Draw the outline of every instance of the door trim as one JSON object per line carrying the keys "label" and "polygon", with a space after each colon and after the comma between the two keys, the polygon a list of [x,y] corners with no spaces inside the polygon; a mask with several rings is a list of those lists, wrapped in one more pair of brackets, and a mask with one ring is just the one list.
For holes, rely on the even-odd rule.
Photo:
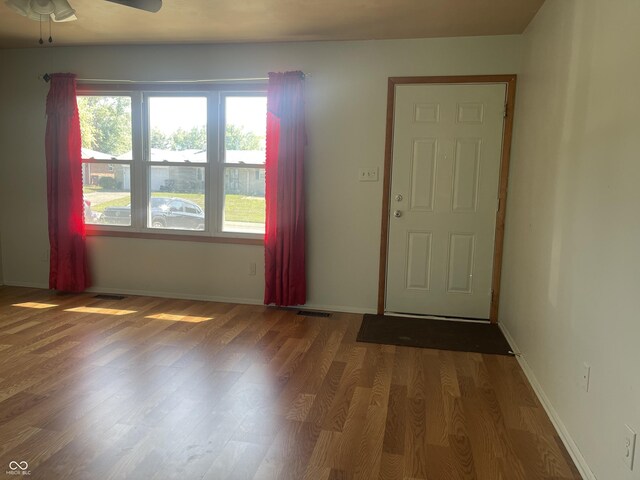
{"label": "door trim", "polygon": [[496,216],[492,280],[492,292],[490,308],[490,323],[497,323],[501,277],[502,257],[503,253],[507,190],[514,112],[517,75],[513,74],[501,75],[455,76],[406,77],[389,77],[388,82],[385,153],[383,172],[383,195],[380,252],[378,301],[377,314],[384,314],[385,307],[387,263],[390,197],[394,117],[395,101],[395,86],[411,84],[493,84],[502,83],[506,85],[506,107],[502,146],[498,191],[499,205]]}

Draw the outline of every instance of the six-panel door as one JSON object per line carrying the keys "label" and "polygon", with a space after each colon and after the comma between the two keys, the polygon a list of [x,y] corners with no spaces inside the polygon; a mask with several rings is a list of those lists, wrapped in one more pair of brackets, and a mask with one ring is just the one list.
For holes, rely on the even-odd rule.
{"label": "six-panel door", "polygon": [[395,102],[385,311],[390,312],[468,318],[488,319],[491,299],[491,281],[506,88],[504,84],[413,84],[396,86]]}

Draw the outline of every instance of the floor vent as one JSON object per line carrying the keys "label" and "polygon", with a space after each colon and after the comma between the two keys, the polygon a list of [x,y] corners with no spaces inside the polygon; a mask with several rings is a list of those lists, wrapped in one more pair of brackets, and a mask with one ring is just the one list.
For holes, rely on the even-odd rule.
{"label": "floor vent", "polygon": [[301,311],[298,311],[297,315],[301,316],[314,317],[329,317],[332,315],[328,312],[310,311],[303,310],[299,310]]}
{"label": "floor vent", "polygon": [[104,300],[122,300],[126,298],[125,296],[119,295],[101,294],[99,294],[94,296],[94,298]]}

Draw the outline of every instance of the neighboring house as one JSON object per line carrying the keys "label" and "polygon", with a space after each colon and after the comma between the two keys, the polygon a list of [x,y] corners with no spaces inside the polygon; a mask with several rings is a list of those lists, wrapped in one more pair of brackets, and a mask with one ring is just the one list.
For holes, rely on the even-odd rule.
{"label": "neighboring house", "polygon": [[227,168],[224,175],[225,189],[225,193],[249,196],[265,196],[265,169],[253,169]]}
{"label": "neighboring house", "polygon": [[[197,193],[204,192],[204,168],[194,168],[189,164],[204,164],[207,160],[207,154],[206,150],[192,149],[176,151],[157,149],[152,148],[150,162],[155,165],[152,169],[150,179],[150,187],[151,191],[159,191],[193,193]],[[183,162],[186,166],[163,165],[164,162]]]}
{"label": "neighboring house", "polygon": [[[100,163],[83,163],[83,185],[99,185],[100,178],[105,177],[114,178],[114,170],[113,165]],[[104,153],[84,148],[82,148],[81,154],[83,159],[110,159],[113,157]]]}
{"label": "neighboring house", "polygon": [[112,167],[113,167],[114,177],[118,186],[118,188],[126,191],[130,191],[131,187],[131,174],[130,167],[118,164],[113,164]]}
{"label": "neighboring house", "polygon": [[[226,193],[250,196],[265,196],[265,169],[245,168],[227,168],[224,175],[225,189]],[[227,150],[225,153],[225,164],[264,164],[266,155],[265,150]]]}

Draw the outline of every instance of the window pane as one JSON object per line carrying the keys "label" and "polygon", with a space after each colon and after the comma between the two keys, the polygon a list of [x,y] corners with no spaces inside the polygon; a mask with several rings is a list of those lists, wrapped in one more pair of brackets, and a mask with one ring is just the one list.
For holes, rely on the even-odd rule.
{"label": "window pane", "polygon": [[265,153],[267,103],[266,97],[228,96],[225,100],[225,162],[233,164],[265,164]]}
{"label": "window pane", "polygon": [[203,163],[207,161],[207,97],[149,97],[149,129],[150,161],[157,162],[167,161],[172,162],[180,162]]}
{"label": "window pane", "polygon": [[249,168],[227,167],[224,174],[224,198],[223,231],[228,232],[253,233],[263,234],[265,227],[265,181],[264,168]]}
{"label": "window pane", "polygon": [[99,163],[83,163],[83,183],[85,223],[92,224],[131,225],[131,170],[130,165]]}
{"label": "window pane", "polygon": [[205,167],[181,166],[151,166],[150,171],[150,192],[148,226],[152,228],[190,230],[205,230]]}
{"label": "window pane", "polygon": [[77,96],[78,108],[81,126],[82,148],[82,157],[86,159],[119,159],[128,160],[132,159],[131,97],[125,96],[99,96],[95,95],[87,96]]}

